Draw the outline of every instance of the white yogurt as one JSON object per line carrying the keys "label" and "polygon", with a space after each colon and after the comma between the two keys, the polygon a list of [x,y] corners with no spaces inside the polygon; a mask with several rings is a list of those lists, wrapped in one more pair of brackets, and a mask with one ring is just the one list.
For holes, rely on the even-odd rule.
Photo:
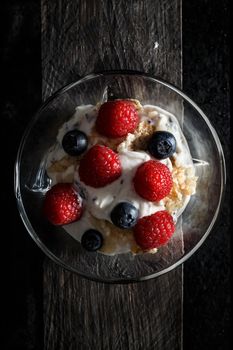
{"label": "white yogurt", "polygon": [[[139,210],[139,217],[147,216],[161,210],[165,210],[164,201],[152,202],[146,200],[142,198],[135,192],[133,184],[133,178],[139,165],[153,158],[150,154],[144,151],[132,151],[129,147],[131,143],[136,137],[132,134],[128,134],[127,138],[118,147],[118,152],[122,169],[122,175],[112,183],[101,188],[94,188],[86,185],[79,179],[78,166],[75,170],[72,165],[63,173],[53,173],[49,175],[52,180],[52,185],[60,181],[73,172],[73,180],[77,187],[81,187],[85,194],[85,210],[81,219],[74,223],[63,226],[67,232],[80,241],[83,233],[88,229],[95,228],[91,219],[91,215],[98,219],[102,219],[111,222],[110,218],[110,214],[113,208],[119,203],[125,201],[132,203]],[[139,113],[140,121],[146,121],[156,126],[156,130],[170,131],[175,136],[177,145],[176,152],[173,156],[175,160],[176,166],[193,167],[192,158],[188,146],[178,122],[175,116],[168,112],[156,106],[150,105],[145,105]],[[77,128],[85,133],[89,136],[93,130],[98,112],[98,108],[92,105],[78,106],[72,118],[62,126],[59,131],[57,137],[57,143],[54,148],[50,151],[47,161],[47,168],[55,161],[62,159],[66,154],[62,148],[62,140],[64,135],[70,130]],[[115,254],[123,253],[130,250],[130,245],[119,240]],[[186,196],[183,202],[183,206],[173,213],[175,220],[183,212],[188,203],[190,196]],[[106,138],[99,135],[95,137],[90,138],[88,148]],[[172,164],[169,158],[161,161],[172,171]],[[106,237],[108,232],[102,233]]]}
{"label": "white yogurt", "polygon": [[74,127],[82,131],[87,135],[90,135],[92,129],[95,124],[97,113],[98,110],[96,106],[90,105],[84,105],[76,107],[76,112],[73,114],[72,118],[67,121],[60,129],[58,133],[57,138],[58,142],[61,144],[63,137],[66,133],[74,128]]}
{"label": "white yogurt", "polygon": [[[77,106],[75,112],[71,118],[66,122],[61,127],[58,132],[56,145],[51,149],[48,155],[47,160],[48,168],[52,163],[61,159],[67,155],[62,147],[62,140],[65,134],[72,129],[76,128],[82,131],[87,135],[91,135],[90,134],[95,124],[96,118],[98,111],[97,107],[92,105]],[[89,148],[94,144],[94,140],[89,140],[88,147]]]}

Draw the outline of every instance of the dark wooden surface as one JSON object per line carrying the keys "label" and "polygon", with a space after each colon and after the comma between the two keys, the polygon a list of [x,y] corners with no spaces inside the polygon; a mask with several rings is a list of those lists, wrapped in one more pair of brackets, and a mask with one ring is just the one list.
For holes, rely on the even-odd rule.
{"label": "dark wooden surface", "polygon": [[[106,69],[136,69],[160,76],[178,86],[182,83],[181,66],[181,0],[143,1],[68,1],[62,0],[50,1],[42,0],[42,61],[43,95],[44,99],[64,84],[90,72]],[[110,349],[144,349],[171,350],[182,349],[182,317],[183,271],[181,267],[157,279],[138,284],[120,285],[108,285],[87,281],[57,267],[50,261],[46,260],[44,267],[44,339],[45,349]]]}

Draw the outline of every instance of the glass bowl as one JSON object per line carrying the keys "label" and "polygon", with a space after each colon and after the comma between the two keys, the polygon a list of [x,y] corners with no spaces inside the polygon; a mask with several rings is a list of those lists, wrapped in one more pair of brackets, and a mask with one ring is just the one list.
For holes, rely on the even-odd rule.
{"label": "glass bowl", "polygon": [[[110,71],[96,74],[92,74],[66,86],[58,91],[44,103],[31,121],[23,137],[19,149],[15,169],[15,191],[20,215],[30,235],[46,255],[61,266],[84,277],[93,280],[114,283],[140,281],[156,277],[173,269],[189,258],[202,244],[210,232],[217,218],[219,211],[225,184],[225,165],[223,151],[217,134],[206,116],[196,104],[182,92],[175,87],[168,83],[140,72],[128,71]],[[56,141],[57,132],[63,123],[68,120],[74,112],[77,105],[86,104],[94,104],[115,98],[132,98],[137,99],[143,104],[153,104],[165,109],[175,115],[179,121],[189,145],[198,178],[196,192],[191,198],[185,210],[178,220],[175,233],[170,241],[155,254],[142,254],[134,255],[128,253],[110,256],[95,252],[88,252],[82,248],[81,244],[66,232],[62,227],[52,226],[44,219],[41,213],[41,207],[45,193],[49,186],[49,180],[46,175],[45,166],[46,155],[49,149]]]}

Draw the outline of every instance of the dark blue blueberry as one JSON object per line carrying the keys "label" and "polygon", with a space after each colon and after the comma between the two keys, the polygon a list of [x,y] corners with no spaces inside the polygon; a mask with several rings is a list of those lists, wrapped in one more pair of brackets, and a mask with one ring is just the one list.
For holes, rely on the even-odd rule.
{"label": "dark blue blueberry", "polygon": [[84,248],[88,251],[96,251],[101,248],[103,243],[103,239],[102,235],[99,231],[92,229],[88,229],[83,235],[81,239],[81,243]]}
{"label": "dark blue blueberry", "polygon": [[86,134],[79,130],[75,129],[66,133],[63,138],[62,143],[63,148],[66,153],[72,156],[78,156],[82,154],[87,148],[88,144],[88,140]]}
{"label": "dark blue blueberry", "polygon": [[121,202],[115,206],[110,215],[112,221],[114,225],[118,227],[123,229],[127,229],[132,227],[136,224],[138,216],[138,210],[131,204],[127,202]]}
{"label": "dark blue blueberry", "polygon": [[149,152],[154,158],[159,159],[164,159],[170,157],[176,150],[176,140],[173,134],[169,132],[165,131],[156,131],[151,137],[148,143],[148,150]]}

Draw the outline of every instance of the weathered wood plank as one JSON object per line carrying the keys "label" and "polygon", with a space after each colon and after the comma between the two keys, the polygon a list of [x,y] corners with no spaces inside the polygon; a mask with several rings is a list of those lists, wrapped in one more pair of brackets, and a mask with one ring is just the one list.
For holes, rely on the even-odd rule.
{"label": "weathered wood plank", "polygon": [[[60,0],[50,1],[42,0],[42,54],[43,98],[48,97],[54,90],[86,73],[109,69],[134,69],[148,72],[168,80],[180,87],[182,80],[181,71],[182,64],[181,53],[181,0],[163,0],[156,2],[152,0],[124,1],[105,0],[97,1],[70,1]],[[46,260],[44,267],[44,297],[45,349],[75,349],[141,349],[174,350],[182,348],[182,292],[183,280],[182,267],[156,279],[138,284],[118,285],[106,285],[85,280],[56,266],[50,261]]]}
{"label": "weathered wood plank", "polygon": [[66,83],[75,80],[80,76],[95,71],[114,69],[131,69],[143,71],[159,76],[180,87],[182,80],[181,72],[182,68],[181,49],[181,0],[163,0],[159,1],[149,0],[133,0],[129,1],[117,0],[98,0],[70,1],[60,0],[50,1],[42,0],[42,56],[43,98],[48,97],[52,92]]}
{"label": "weathered wood plank", "polygon": [[181,349],[181,335],[182,314],[181,310],[182,294],[182,271],[179,269],[157,279],[137,284],[121,285],[108,285],[85,280],[59,268],[48,261],[45,266],[44,281],[44,293],[45,299],[44,303],[45,337],[45,349],[102,349],[116,350],[135,349],[152,349],[175,350]]}

